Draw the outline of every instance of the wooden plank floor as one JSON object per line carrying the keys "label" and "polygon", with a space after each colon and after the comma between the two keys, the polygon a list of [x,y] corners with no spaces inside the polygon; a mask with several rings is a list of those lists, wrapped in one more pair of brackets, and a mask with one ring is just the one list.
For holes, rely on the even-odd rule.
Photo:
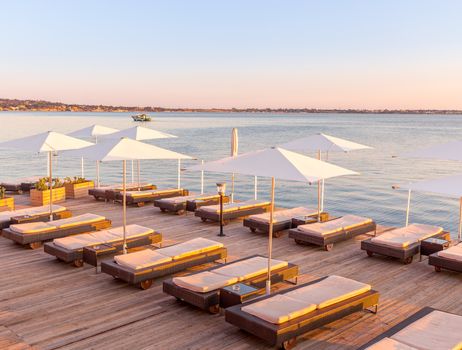
{"label": "wooden plank floor", "polygon": [[[151,289],[143,291],[120,282],[105,274],[95,274],[95,269],[87,266],[79,269],[59,262],[41,249],[33,251],[19,246],[4,238],[0,238],[0,349],[131,349],[268,349],[259,340],[226,323],[223,316],[204,313],[163,294],[161,288],[162,280],[156,281]],[[296,349],[355,349],[381,332],[391,327],[422,307],[430,306],[461,314],[462,274],[446,272],[437,274],[425,261],[405,265],[387,258],[370,258],[358,247],[365,236],[335,245],[333,252],[325,252],[317,248],[297,245],[285,236],[274,240],[274,257],[298,264],[303,274],[299,280],[303,282],[329,274],[336,274],[372,284],[382,295],[378,315],[358,313],[305,335]],[[221,241],[227,246],[232,259],[259,253],[266,254],[267,236],[252,234],[239,221],[235,221],[225,228],[227,237],[217,238],[217,225],[202,222],[192,215],[182,216],[163,214],[156,208],[147,206],[143,208],[128,208],[128,222],[141,224],[163,232],[166,244],[170,244],[200,236]],[[89,199],[69,200],[64,204],[77,215],[88,212],[104,215],[112,220],[114,226],[121,225],[121,205],[107,204]],[[18,203],[27,204],[26,196],[15,196]]]}

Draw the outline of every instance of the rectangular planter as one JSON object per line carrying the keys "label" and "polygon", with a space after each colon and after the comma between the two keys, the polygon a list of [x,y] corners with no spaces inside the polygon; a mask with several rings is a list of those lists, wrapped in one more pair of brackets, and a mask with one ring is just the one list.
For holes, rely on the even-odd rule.
{"label": "rectangular planter", "polygon": [[6,197],[2,199],[0,199],[0,211],[10,210],[14,210],[15,208],[14,201],[14,197]]}
{"label": "rectangular planter", "polygon": [[[40,206],[44,205],[49,204],[50,200],[50,190],[43,191],[39,191],[35,189],[31,189],[30,194],[31,202],[33,206]],[[60,202],[64,201],[66,198],[66,192],[64,187],[59,187],[61,188],[56,188],[52,190],[53,198],[53,203]]]}
{"label": "rectangular planter", "polygon": [[80,198],[88,196],[88,190],[94,188],[94,182],[92,181],[86,181],[88,182],[84,182],[76,184],[66,183],[64,184],[65,188],[66,198]]}

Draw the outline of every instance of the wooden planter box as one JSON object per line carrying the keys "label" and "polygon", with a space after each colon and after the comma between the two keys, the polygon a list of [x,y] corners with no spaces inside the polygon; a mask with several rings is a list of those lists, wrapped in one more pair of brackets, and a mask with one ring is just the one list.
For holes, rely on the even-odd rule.
{"label": "wooden planter box", "polygon": [[64,184],[65,188],[66,198],[79,198],[88,196],[88,190],[92,188],[94,188],[94,182],[92,181],[88,181],[82,183],[74,184],[66,183]]}
{"label": "wooden planter box", "polygon": [[2,199],[0,199],[0,211],[13,210],[14,210],[15,207],[14,202],[14,197],[5,197]]}
{"label": "wooden planter box", "polygon": [[[31,202],[33,206],[42,206],[50,203],[50,190],[43,191],[39,191],[35,189],[31,189],[30,194]],[[57,188],[53,189],[52,194],[53,192],[53,203],[60,202],[64,201],[66,198],[66,192],[64,187],[60,187],[62,188]]]}

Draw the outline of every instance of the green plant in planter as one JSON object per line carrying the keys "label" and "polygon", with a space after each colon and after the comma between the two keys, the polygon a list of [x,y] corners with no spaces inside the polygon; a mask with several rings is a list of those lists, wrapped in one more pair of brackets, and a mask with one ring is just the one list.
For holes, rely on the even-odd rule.
{"label": "green plant in planter", "polygon": [[38,191],[45,191],[49,189],[48,184],[48,177],[44,177],[46,178],[40,178],[35,184],[35,189]]}
{"label": "green plant in planter", "polygon": [[88,180],[83,177],[76,176],[72,178],[70,177],[66,177],[65,179],[65,183],[72,184],[76,184],[88,182]]}
{"label": "green plant in planter", "polygon": [[6,188],[2,186],[0,186],[0,199],[4,199],[6,196]]}
{"label": "green plant in planter", "polygon": [[64,186],[64,184],[62,180],[58,178],[54,178],[56,179],[53,179],[52,185],[53,189],[58,188],[60,188]]}

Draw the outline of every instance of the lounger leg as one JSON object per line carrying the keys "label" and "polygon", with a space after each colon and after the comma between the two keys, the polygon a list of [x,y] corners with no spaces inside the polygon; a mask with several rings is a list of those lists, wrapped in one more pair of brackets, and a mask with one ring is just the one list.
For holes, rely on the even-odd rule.
{"label": "lounger leg", "polygon": [[373,306],[371,310],[371,308],[367,309],[366,310],[374,314],[377,314],[378,310],[378,304],[377,304]]}
{"label": "lounger leg", "polygon": [[287,282],[294,285],[297,285],[298,281],[298,276],[295,277],[290,280],[284,280]]}

